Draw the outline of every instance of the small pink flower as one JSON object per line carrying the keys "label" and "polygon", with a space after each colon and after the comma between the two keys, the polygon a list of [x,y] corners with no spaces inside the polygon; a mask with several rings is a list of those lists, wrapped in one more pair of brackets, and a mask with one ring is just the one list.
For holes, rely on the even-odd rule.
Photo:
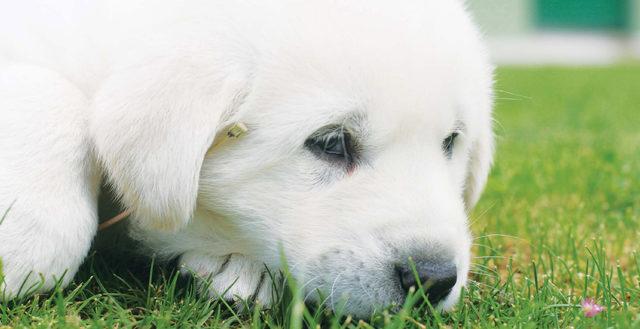
{"label": "small pink flower", "polygon": [[591,318],[602,312],[605,308],[603,306],[599,305],[591,298],[585,298],[581,303],[582,309],[585,317]]}

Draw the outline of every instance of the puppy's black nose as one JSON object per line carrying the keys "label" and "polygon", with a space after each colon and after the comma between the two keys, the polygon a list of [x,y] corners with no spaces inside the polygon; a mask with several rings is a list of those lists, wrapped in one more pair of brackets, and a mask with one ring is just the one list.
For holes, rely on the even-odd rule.
{"label": "puppy's black nose", "polygon": [[417,278],[419,278],[428,298],[429,302],[434,305],[446,298],[449,294],[457,281],[457,269],[454,263],[446,262],[442,262],[426,260],[413,261],[415,268],[415,273],[410,264],[402,265],[396,265],[395,269],[399,277],[401,286],[407,294],[412,287],[418,288]]}

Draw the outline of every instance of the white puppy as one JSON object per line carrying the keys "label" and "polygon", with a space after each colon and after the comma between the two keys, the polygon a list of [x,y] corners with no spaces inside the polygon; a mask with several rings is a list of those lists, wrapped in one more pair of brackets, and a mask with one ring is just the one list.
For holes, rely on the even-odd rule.
{"label": "white puppy", "polygon": [[[447,310],[457,301],[469,268],[471,242],[466,213],[474,204],[484,186],[492,157],[492,69],[481,41],[460,0],[251,0],[239,1],[205,0],[3,1],[0,13],[0,215],[8,210],[0,229],[0,257],[4,265],[3,299],[13,298],[39,282],[38,291],[50,290],[57,278],[68,284],[86,255],[97,228],[96,202],[101,176],[105,176],[128,209],[132,210],[133,235],[160,257],[179,257],[186,271],[213,278],[211,296],[254,298],[269,304],[271,284],[266,284],[265,266],[278,270],[283,252],[295,277],[311,292],[320,291],[334,307],[340,301],[347,312],[363,316],[380,307],[402,302],[409,287],[418,283],[409,264],[411,258],[432,302]],[[227,130],[242,123],[249,129],[242,137],[226,139]]]}

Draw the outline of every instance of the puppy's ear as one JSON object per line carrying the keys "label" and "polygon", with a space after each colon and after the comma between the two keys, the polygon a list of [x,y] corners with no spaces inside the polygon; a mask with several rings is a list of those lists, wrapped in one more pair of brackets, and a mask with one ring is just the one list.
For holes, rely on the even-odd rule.
{"label": "puppy's ear", "polygon": [[132,211],[135,224],[142,227],[168,231],[177,230],[188,223],[196,206],[200,172],[205,155],[212,144],[219,128],[227,125],[222,118],[233,112],[245,90],[246,82],[244,77],[221,76],[199,65],[177,64],[168,63],[140,65],[111,76],[98,92],[91,117],[90,126],[98,157],[109,180],[125,207]]}
{"label": "puppy's ear", "polygon": [[468,167],[467,177],[465,183],[465,187],[464,196],[466,209],[469,211],[474,207],[480,197],[486,183],[493,160],[494,146],[494,138],[490,124],[486,124],[487,128],[482,131],[477,139],[472,146]]}

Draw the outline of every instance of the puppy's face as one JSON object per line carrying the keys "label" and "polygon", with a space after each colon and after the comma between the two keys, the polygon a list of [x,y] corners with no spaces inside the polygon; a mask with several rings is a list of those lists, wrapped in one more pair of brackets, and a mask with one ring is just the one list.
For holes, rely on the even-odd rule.
{"label": "puppy's face", "polygon": [[[454,304],[467,277],[470,243],[466,211],[473,206],[486,180],[492,156],[491,109],[491,68],[475,29],[459,1],[413,0],[401,2],[357,0],[343,1],[215,2],[221,9],[197,11],[207,19],[185,20],[185,31],[174,30],[148,51],[131,57],[138,59],[102,84],[91,115],[91,129],[96,153],[124,204],[133,211],[134,222],[148,233],[147,240],[159,234],[153,230],[183,229],[196,210],[197,222],[208,227],[179,237],[164,235],[173,244],[160,246],[158,252],[168,254],[209,247],[215,255],[239,253],[277,269],[283,251],[292,272],[310,293],[317,291],[334,307],[362,316],[375,309],[403,301],[410,287],[423,283],[432,302],[446,309]],[[230,140],[207,152],[215,135],[225,132],[220,128],[238,120],[248,125],[249,133],[236,140]],[[219,13],[222,19],[211,19],[210,13]]]}
{"label": "puppy's face", "polygon": [[480,50],[476,54],[458,53],[456,47],[443,51],[407,41],[400,53],[386,47],[376,50],[378,55],[370,56],[372,48],[313,56],[314,49],[281,50],[288,54],[286,63],[272,58],[260,63],[252,88],[239,110],[237,119],[250,127],[247,135],[223,145],[205,160],[201,175],[199,205],[225,221],[225,227],[236,227],[247,253],[271,266],[279,266],[281,249],[285,254],[291,270],[304,286],[310,298],[318,298],[350,313],[365,315],[375,309],[403,302],[410,287],[417,284],[417,276],[427,289],[431,302],[447,309],[454,305],[466,280],[469,267],[471,241],[466,211],[474,203],[486,177],[491,156],[491,84],[490,69]]}

